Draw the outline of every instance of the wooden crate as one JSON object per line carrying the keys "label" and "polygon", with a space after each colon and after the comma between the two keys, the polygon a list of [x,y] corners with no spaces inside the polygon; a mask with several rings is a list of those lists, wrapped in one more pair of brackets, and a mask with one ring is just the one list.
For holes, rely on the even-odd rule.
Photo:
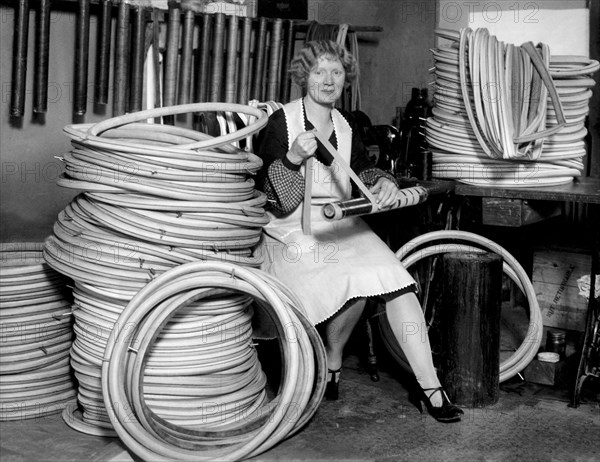
{"label": "wooden crate", "polygon": [[543,316],[543,322],[544,326],[554,327],[571,330],[584,331],[588,303],[586,299],[580,295],[577,280],[584,275],[591,273],[591,256],[579,252],[547,249],[534,250],[533,261],[533,270],[532,281]]}

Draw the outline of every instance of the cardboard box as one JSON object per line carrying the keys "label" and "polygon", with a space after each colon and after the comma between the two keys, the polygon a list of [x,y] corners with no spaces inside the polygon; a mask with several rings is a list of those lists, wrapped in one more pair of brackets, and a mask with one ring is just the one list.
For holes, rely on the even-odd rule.
{"label": "cardboard box", "polygon": [[569,330],[584,331],[588,304],[587,300],[579,294],[577,280],[584,275],[591,273],[591,256],[583,253],[546,249],[534,251],[532,282],[543,317],[543,325]]}

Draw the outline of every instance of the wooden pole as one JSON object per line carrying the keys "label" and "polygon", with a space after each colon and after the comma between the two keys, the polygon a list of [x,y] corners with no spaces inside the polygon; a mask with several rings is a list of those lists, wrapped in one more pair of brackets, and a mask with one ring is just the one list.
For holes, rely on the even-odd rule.
{"label": "wooden pole", "polygon": [[496,403],[499,397],[500,333],[501,288],[502,284],[502,259],[499,255],[490,253],[465,252],[445,254],[442,259],[443,274],[442,289],[442,307],[440,316],[441,330],[440,336],[441,364],[441,376],[444,387],[451,400],[457,404],[467,407],[482,407]]}

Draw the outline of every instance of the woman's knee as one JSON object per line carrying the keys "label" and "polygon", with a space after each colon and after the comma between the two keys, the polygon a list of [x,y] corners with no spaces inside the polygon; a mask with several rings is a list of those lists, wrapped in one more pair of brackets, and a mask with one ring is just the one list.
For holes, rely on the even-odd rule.
{"label": "woman's knee", "polygon": [[358,298],[349,303],[332,317],[327,322],[327,331],[333,331],[344,332],[354,327],[364,310],[366,302],[366,298]]}
{"label": "woman's knee", "polygon": [[394,296],[388,298],[385,303],[386,309],[395,308],[399,308],[409,306],[416,306],[421,307],[421,304],[417,296],[416,292],[411,290],[412,291],[406,291]]}

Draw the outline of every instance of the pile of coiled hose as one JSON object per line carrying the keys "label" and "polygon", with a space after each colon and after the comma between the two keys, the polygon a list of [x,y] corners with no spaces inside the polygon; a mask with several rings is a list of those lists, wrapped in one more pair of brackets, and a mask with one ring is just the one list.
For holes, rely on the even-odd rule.
{"label": "pile of coiled hose", "polygon": [[600,68],[598,61],[578,56],[551,56],[548,45],[527,43],[519,47],[499,41],[484,28],[473,30],[467,28],[460,31],[437,30],[437,35],[454,42],[433,50],[435,81],[433,116],[427,119],[425,133],[427,142],[432,152],[432,173],[434,178],[453,179],[469,184],[493,186],[528,187],[569,183],[583,171],[583,157],[586,153],[585,138],[587,131],[585,123],[594,81],[590,76]]}
{"label": "pile of coiled hose", "polygon": [[[245,268],[258,268],[261,262],[252,252],[268,219],[264,209],[266,196],[254,189],[253,176],[263,164],[258,157],[231,144],[251,136],[267,123],[265,111],[248,106],[219,103],[199,103],[128,114],[93,125],[88,124],[67,126],[65,131],[72,141],[72,150],[63,157],[66,171],[59,181],[62,186],[85,190],[60,213],[51,237],[45,242],[44,257],[52,267],[74,280],[75,339],[71,351],[71,362],[79,383],[79,408],[64,409],[63,418],[72,428],[95,435],[116,436],[114,418],[124,411],[124,401],[106,400],[103,367],[106,363],[105,353],[115,346],[111,341],[122,334],[127,340],[140,326],[123,316],[138,292],[174,268],[192,262],[229,265],[232,274]],[[171,317],[163,319],[152,335],[152,346],[143,357],[144,407],[166,426],[209,427],[219,433],[255,410],[265,407],[265,378],[251,344],[251,323],[254,298],[236,288],[206,290]],[[179,127],[146,123],[146,119],[182,113],[209,111],[239,113],[249,121],[245,127],[218,137]],[[112,368],[123,368],[116,358]],[[297,380],[295,386],[306,386],[305,382]],[[179,294],[171,303],[176,303],[183,295]]]}
{"label": "pile of coiled hose", "polygon": [[75,401],[76,394],[69,365],[69,352],[72,342],[71,300],[66,289],[67,280],[42,261],[42,243],[12,243],[2,245],[0,252],[0,266],[2,276],[0,280],[0,421],[31,419],[60,412],[69,404]]}
{"label": "pile of coiled hose", "polygon": [[[182,265],[163,273],[139,291],[119,316],[117,324],[135,326],[132,332],[113,329],[104,354],[102,370],[102,387],[105,403],[114,410],[109,414],[120,439],[137,455],[145,460],[180,460],[201,461],[236,460],[260,454],[301,428],[314,414],[324,394],[326,377],[325,352],[317,331],[303,315],[300,302],[279,282],[260,270],[219,262],[195,262]],[[155,344],[164,342],[164,324],[178,316],[188,316],[190,309],[199,315],[197,321],[217,315],[238,315],[246,310],[230,306],[225,310],[215,305],[214,298],[220,296],[230,297],[232,293],[249,296],[263,308],[271,319],[280,340],[283,365],[281,384],[276,396],[269,400],[265,395],[262,373],[256,374],[256,362],[243,358],[255,356],[249,337],[238,332],[239,348],[226,342],[189,346],[188,355],[177,357],[177,365],[164,365],[173,369],[173,375],[155,375],[154,361],[158,365]],[[211,411],[192,420],[187,417],[190,407],[200,409],[206,406]],[[174,414],[181,413],[182,419],[166,418],[158,411],[163,408]],[[194,397],[180,396],[188,390]],[[165,388],[165,394],[155,395]]]}
{"label": "pile of coiled hose", "polygon": [[[529,321],[527,334],[518,348],[507,357],[501,354],[499,377],[500,383],[514,376],[526,367],[538,352],[542,338],[543,330],[543,320],[534,288],[526,272],[516,259],[500,245],[482,236],[469,232],[454,230],[445,230],[426,233],[409,241],[397,251],[396,256],[402,263],[405,268],[409,269],[419,261],[449,252],[493,252],[503,257],[503,270],[505,275],[509,277],[526,296],[528,303]],[[382,316],[379,323],[383,341],[392,355],[405,370],[411,369],[391,329],[386,317]],[[433,319],[428,319],[428,326],[432,323]],[[443,310],[443,299],[442,304],[439,308]]]}

